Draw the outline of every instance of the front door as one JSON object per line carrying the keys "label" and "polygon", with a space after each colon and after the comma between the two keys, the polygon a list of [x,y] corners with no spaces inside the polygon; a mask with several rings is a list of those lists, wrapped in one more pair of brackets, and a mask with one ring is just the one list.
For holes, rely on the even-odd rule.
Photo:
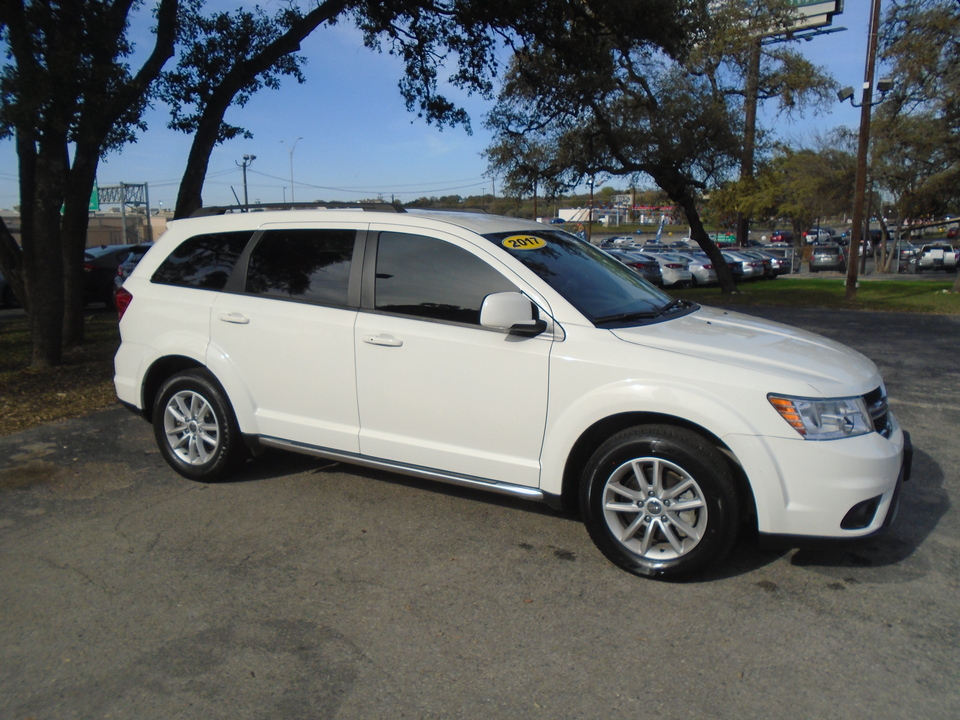
{"label": "front door", "polygon": [[537,337],[524,338],[481,328],[478,314],[484,296],[495,292],[516,291],[517,287],[481,253],[458,240],[384,231],[377,238],[376,254],[375,291],[371,294],[365,284],[364,301],[356,326],[357,392],[360,414],[360,450],[363,455],[446,472],[534,487],[539,485],[540,456],[546,417],[549,355],[554,337],[549,331]]}

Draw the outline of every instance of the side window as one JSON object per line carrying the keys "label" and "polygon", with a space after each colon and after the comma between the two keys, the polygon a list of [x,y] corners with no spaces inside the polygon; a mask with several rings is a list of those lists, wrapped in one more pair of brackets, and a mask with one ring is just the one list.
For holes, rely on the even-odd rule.
{"label": "side window", "polygon": [[481,259],[454,245],[434,238],[396,233],[381,233],[379,237],[376,264],[375,309],[383,311],[445,321],[479,325],[480,307],[485,296],[492,293],[516,291],[516,287]]}
{"label": "side window", "polygon": [[245,288],[247,292],[273,297],[344,306],[348,305],[348,288],[356,234],[353,230],[299,229],[267,230],[250,255]]}
{"label": "side window", "polygon": [[219,291],[223,289],[239,257],[252,235],[249,231],[206,234],[195,236],[183,242],[164,261],[153,275],[152,282],[162,284],[215,290]]}

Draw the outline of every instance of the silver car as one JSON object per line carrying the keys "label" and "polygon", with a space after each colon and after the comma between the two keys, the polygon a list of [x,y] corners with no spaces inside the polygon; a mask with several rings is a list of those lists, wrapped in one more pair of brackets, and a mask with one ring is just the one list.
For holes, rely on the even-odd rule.
{"label": "silver car", "polygon": [[691,287],[693,283],[693,276],[688,267],[687,261],[677,257],[670,258],[666,257],[673,254],[660,252],[631,253],[631,254],[652,259],[659,263],[663,280],[663,287],[668,288],[682,288]]}
{"label": "silver car", "polygon": [[705,253],[692,253],[682,252],[680,253],[664,253],[668,257],[673,256],[687,262],[687,267],[692,275],[692,286],[717,284],[717,274],[712,262]]}
{"label": "silver car", "polygon": [[763,276],[763,266],[761,261],[731,250],[722,250],[721,252],[725,259],[734,263],[739,263],[739,273],[736,265],[731,266],[736,280],[749,280],[758,279]]}

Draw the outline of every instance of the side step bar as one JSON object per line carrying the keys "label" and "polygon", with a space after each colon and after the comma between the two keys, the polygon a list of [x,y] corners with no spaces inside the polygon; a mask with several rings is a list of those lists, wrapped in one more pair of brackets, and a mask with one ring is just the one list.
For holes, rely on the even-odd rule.
{"label": "side step bar", "polygon": [[384,470],[454,485],[471,488],[542,502],[546,500],[543,492],[539,489],[464,475],[446,472],[367,457],[351,453],[313,446],[272,437],[258,437],[256,441],[265,446],[304,454],[335,461],[358,465],[374,469]]}

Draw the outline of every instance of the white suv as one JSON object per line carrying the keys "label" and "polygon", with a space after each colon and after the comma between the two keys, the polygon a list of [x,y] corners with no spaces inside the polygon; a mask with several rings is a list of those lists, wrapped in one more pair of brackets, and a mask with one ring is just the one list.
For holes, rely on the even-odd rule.
{"label": "white suv", "polygon": [[889,411],[881,378],[873,362],[837,343],[788,327],[672,299],[604,252],[552,225],[473,213],[319,208],[221,214],[176,221],[137,266],[118,293],[122,342],[114,362],[119,400],[151,421],[163,456],[182,476],[203,481],[219,481],[263,447],[286,449],[580,509],[590,535],[607,558],[628,571],[647,576],[673,576],[702,568],[721,559],[747,521],[765,536],[863,537],[881,529],[893,518],[900,484],[909,468],[909,439]]}

